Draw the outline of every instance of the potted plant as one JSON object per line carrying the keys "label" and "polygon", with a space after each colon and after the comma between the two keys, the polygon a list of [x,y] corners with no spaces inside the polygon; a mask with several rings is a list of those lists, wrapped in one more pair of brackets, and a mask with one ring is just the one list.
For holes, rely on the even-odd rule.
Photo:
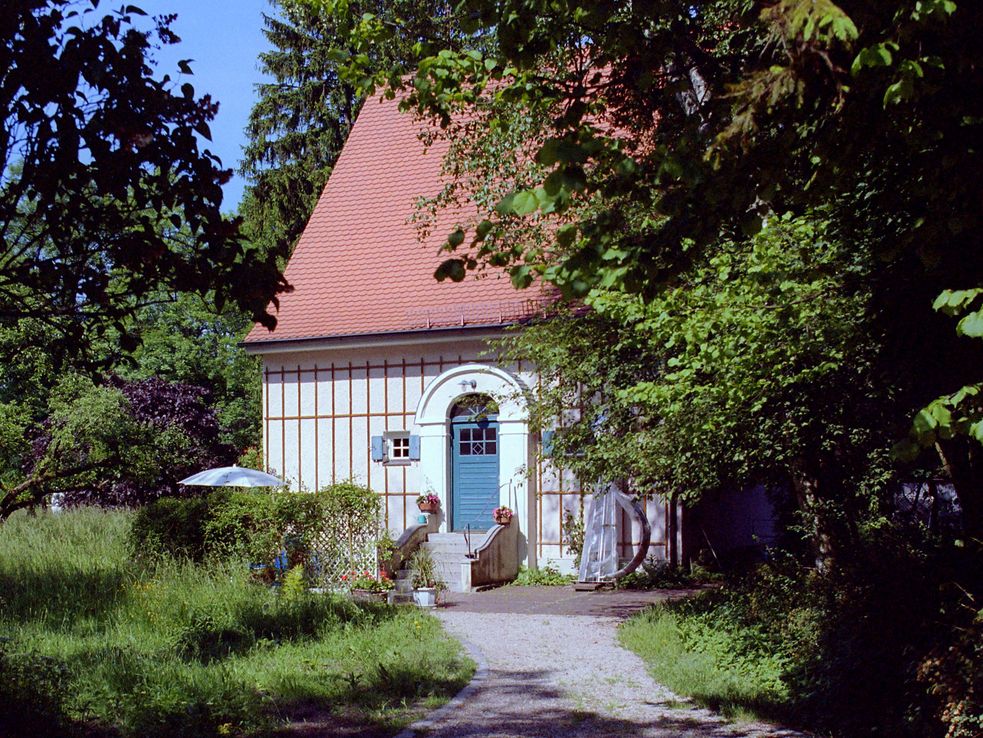
{"label": "potted plant", "polygon": [[417,496],[417,504],[420,512],[427,513],[435,513],[439,509],[440,503],[439,497],[435,494],[431,492]]}
{"label": "potted plant", "polygon": [[396,542],[388,529],[385,529],[379,537],[376,544],[380,575],[384,574],[391,579],[394,577],[395,571],[393,564],[393,558],[398,549]]}
{"label": "potted plant", "polygon": [[495,523],[499,525],[509,525],[515,513],[507,506],[500,506],[493,511],[493,518]]}
{"label": "potted plant", "polygon": [[388,593],[395,587],[393,580],[381,572],[378,577],[374,576],[368,571],[352,572],[341,577],[342,584],[350,589],[353,599],[361,601],[387,602]]}
{"label": "potted plant", "polygon": [[412,576],[414,602],[421,607],[435,607],[438,590],[446,588],[446,584],[438,576],[436,563],[428,549],[421,547],[415,551],[410,560],[410,568]]}

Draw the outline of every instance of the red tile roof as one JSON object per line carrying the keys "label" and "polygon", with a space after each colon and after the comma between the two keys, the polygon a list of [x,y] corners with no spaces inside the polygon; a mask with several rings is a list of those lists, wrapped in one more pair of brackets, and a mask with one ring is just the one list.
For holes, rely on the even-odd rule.
{"label": "red tile roof", "polygon": [[474,209],[448,206],[438,216],[426,239],[421,242],[416,224],[410,222],[419,196],[435,196],[442,188],[441,161],[449,145],[440,139],[427,150],[419,137],[424,125],[408,113],[400,113],[397,100],[374,99],[366,101],[324,190],[284,272],[294,291],[281,296],[277,327],[272,333],[257,324],[245,339],[247,343],[386,333],[456,326],[500,325],[540,312],[544,294],[536,288],[516,291],[505,273],[488,269],[459,283],[437,282],[432,273],[446,256],[437,251],[455,225],[474,219]]}

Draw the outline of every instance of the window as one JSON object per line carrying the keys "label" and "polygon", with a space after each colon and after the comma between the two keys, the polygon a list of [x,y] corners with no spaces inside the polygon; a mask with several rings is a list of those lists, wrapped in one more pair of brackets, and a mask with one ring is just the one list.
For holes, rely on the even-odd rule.
{"label": "window", "polygon": [[418,446],[418,442],[414,444],[414,440],[419,441],[411,437],[409,431],[387,431],[382,438],[383,457],[381,461],[387,465],[408,465],[411,461],[419,459],[419,453],[414,453],[414,445]]}
{"label": "window", "polygon": [[401,435],[391,435],[388,439],[388,449],[387,458],[389,462],[404,461],[410,461],[410,441],[409,434],[403,434]]}
{"label": "window", "polygon": [[497,432],[495,428],[464,428],[460,430],[460,455],[465,456],[495,455],[497,451]]}

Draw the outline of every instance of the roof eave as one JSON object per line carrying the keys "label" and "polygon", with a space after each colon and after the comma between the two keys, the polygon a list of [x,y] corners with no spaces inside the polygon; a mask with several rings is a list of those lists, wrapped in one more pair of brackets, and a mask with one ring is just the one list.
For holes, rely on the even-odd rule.
{"label": "roof eave", "polygon": [[504,330],[520,323],[514,321],[501,323],[461,326],[434,327],[384,332],[370,332],[362,333],[248,341],[243,341],[239,343],[249,355],[262,355],[328,349],[347,348],[352,349],[445,341],[460,336],[480,339],[484,333],[491,337],[501,334]]}

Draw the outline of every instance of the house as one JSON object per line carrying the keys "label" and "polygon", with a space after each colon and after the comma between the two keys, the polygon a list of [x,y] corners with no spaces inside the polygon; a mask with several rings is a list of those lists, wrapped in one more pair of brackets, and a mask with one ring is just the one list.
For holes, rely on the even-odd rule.
{"label": "house", "polygon": [[[448,144],[439,140],[428,149],[421,140],[421,122],[398,110],[398,100],[367,100],[285,272],[295,291],[282,296],[275,332],[258,326],[245,339],[246,350],[263,358],[263,439],[266,464],[289,479],[293,489],[312,490],[337,480],[353,479],[370,487],[383,498],[384,524],[397,535],[417,522],[416,495],[430,491],[440,498],[439,534],[475,533],[473,546],[493,527],[491,511],[501,504],[513,508],[517,560],[533,568],[551,561],[567,571],[573,564],[562,534],[565,512],[579,513],[586,501],[575,479],[540,458],[541,437],[528,429],[527,402],[536,393],[536,368],[526,364],[499,366],[486,355],[489,344],[508,326],[541,312],[552,298],[541,290],[516,291],[506,275],[488,271],[459,283],[437,282],[433,275],[445,235],[471,214],[465,206],[444,209],[423,240],[413,220],[419,197],[435,195],[442,187],[441,162]],[[643,504],[652,531],[648,553],[666,559],[678,557],[682,545],[681,510],[650,499]],[[623,556],[629,559],[638,543],[640,525],[622,513],[617,527]]]}

